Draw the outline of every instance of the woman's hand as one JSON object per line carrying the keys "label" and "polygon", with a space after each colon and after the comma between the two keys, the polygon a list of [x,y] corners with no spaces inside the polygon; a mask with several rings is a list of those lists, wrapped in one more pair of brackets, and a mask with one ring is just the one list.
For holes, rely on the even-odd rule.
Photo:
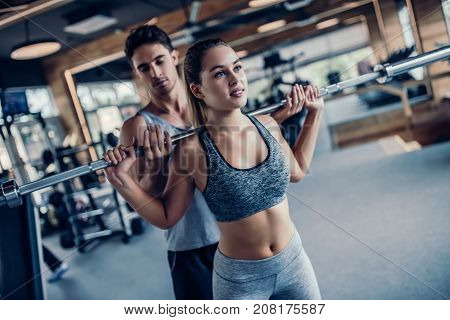
{"label": "woman's hand", "polygon": [[283,122],[288,118],[300,112],[304,106],[306,97],[304,89],[301,85],[295,84],[292,88],[290,93],[286,94],[286,102],[283,107],[276,111],[271,114],[271,115],[276,121],[279,125]]}
{"label": "woman's hand", "polygon": [[124,186],[120,177],[124,175],[129,175],[129,171],[136,161],[136,156],[134,143],[135,141],[134,137],[131,146],[125,146],[121,145],[118,147],[109,150],[103,155],[103,159],[112,164],[112,166],[107,167],[105,170],[106,176],[107,178],[113,186]]}
{"label": "woman's hand", "polygon": [[319,90],[317,86],[307,85],[309,86],[306,86],[304,91],[306,96],[306,100],[304,105],[306,109],[310,112],[310,111],[314,112],[321,111],[324,107],[324,101],[322,97],[319,97]]}

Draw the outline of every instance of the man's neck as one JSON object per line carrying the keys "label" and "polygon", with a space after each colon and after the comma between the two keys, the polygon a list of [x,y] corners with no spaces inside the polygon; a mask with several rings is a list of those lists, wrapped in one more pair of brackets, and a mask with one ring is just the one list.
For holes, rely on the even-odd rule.
{"label": "man's neck", "polygon": [[174,88],[167,94],[159,96],[153,96],[151,102],[144,108],[156,115],[161,116],[170,123],[174,125],[179,126],[183,124],[188,125],[191,121],[187,111],[187,101],[185,93],[180,84],[179,78]]}
{"label": "man's neck", "polygon": [[173,89],[168,93],[164,95],[153,96],[148,106],[154,113],[163,114],[176,114],[180,115],[184,114],[186,110],[187,104],[186,98],[183,90],[180,84],[179,78]]}

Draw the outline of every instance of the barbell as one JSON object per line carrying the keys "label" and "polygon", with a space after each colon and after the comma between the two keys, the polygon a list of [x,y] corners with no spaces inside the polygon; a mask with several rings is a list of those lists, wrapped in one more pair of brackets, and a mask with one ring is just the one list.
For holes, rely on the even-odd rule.
{"label": "barbell", "polygon": [[[321,97],[332,93],[336,93],[348,88],[371,82],[376,80],[380,83],[384,83],[396,76],[417,68],[439,61],[445,60],[450,58],[450,46],[446,46],[441,48],[390,64],[376,65],[373,72],[369,73],[319,89],[319,96]],[[22,196],[65,181],[91,173],[111,166],[112,164],[102,159],[91,163],[32,182],[19,186],[14,179],[2,183],[0,193],[0,207],[7,205],[12,208],[22,204]],[[252,115],[268,114],[282,107],[286,101],[282,101],[247,113],[245,114]],[[173,144],[184,138],[194,135],[200,128],[195,128],[173,136],[171,138]],[[142,147],[136,147],[137,156],[141,156],[144,154]]]}

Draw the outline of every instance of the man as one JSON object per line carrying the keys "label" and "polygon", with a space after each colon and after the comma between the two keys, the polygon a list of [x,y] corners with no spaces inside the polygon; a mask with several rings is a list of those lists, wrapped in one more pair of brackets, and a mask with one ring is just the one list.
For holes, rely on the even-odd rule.
{"label": "man", "polygon": [[[121,129],[120,140],[121,145],[143,145],[144,133],[150,123],[160,124],[162,130],[167,131],[172,135],[179,133],[189,128],[191,124],[187,101],[182,82],[179,77],[176,68],[178,64],[178,52],[174,50],[167,34],[156,26],[143,25],[131,32],[126,41],[125,52],[137,76],[146,85],[151,97],[151,101],[133,117],[126,121]],[[173,227],[165,231],[168,244],[168,259],[171,272],[174,291],[176,299],[212,299],[212,280],[213,260],[220,234],[215,221],[201,193],[197,189],[194,198],[190,207],[183,218]],[[167,182],[167,160],[162,163],[156,163],[142,157],[131,170],[136,181],[153,196],[161,196]]]}

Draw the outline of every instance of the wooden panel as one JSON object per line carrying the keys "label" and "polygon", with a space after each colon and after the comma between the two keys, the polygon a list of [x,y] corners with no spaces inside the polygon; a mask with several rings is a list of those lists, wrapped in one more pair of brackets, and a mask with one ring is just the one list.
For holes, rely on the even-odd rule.
{"label": "wooden panel", "polygon": [[373,50],[376,57],[377,61],[381,61],[387,59],[387,49],[385,45],[381,36],[381,33],[378,26],[376,16],[372,5],[371,8],[367,10],[364,14],[367,22],[368,28],[370,30],[369,34],[370,40],[370,44]]}
{"label": "wooden panel", "polygon": [[[59,69],[67,69],[78,65],[83,62],[124,50],[124,44],[130,30],[146,22],[143,22],[129,27],[125,32],[118,33],[113,33],[96,39],[96,40],[80,45],[72,50],[49,58],[44,60],[44,66],[47,68],[55,67]],[[245,0],[204,0],[202,4],[199,15],[203,18],[215,15],[243,3],[249,2]],[[168,33],[172,33],[182,28],[186,22],[185,12],[180,9],[160,16],[157,25]]]}
{"label": "wooden panel", "polygon": [[380,4],[384,23],[386,35],[387,47],[390,53],[405,46],[402,27],[401,26],[398,15],[395,0],[380,0]]}
{"label": "wooden panel", "polygon": [[[449,42],[449,38],[446,27],[444,15],[442,10],[441,1],[431,0],[412,0],[413,8],[418,28],[424,51],[430,51],[436,49],[438,44],[444,44]],[[432,85],[435,101],[438,102],[444,97],[450,93],[450,80],[449,77],[432,81]],[[428,69],[430,76],[448,71],[450,71],[450,67],[448,62],[442,61],[429,66]]]}
{"label": "wooden panel", "polygon": [[441,108],[435,109],[430,107],[433,102],[429,101],[420,105],[415,106],[413,110],[414,112],[411,132],[406,131],[406,120],[404,114],[401,110],[396,110],[377,115],[370,116],[366,118],[353,121],[344,124],[340,124],[330,127],[333,142],[336,146],[343,147],[364,143],[391,135],[398,134],[407,140],[412,138],[422,144],[431,144],[436,142],[443,137],[450,137],[450,104],[442,104]]}

